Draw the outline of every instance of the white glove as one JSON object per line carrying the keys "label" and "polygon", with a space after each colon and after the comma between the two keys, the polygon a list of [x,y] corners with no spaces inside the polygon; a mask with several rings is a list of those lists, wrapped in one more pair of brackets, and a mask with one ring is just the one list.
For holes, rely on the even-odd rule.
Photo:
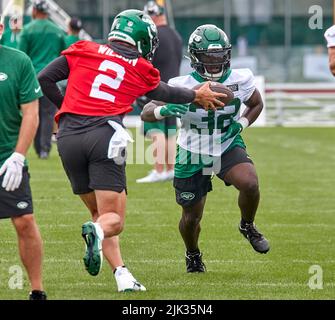
{"label": "white glove", "polygon": [[128,142],[134,142],[134,141],[123,127],[115,121],[109,120],[108,123],[110,126],[114,128],[115,132],[112,137],[109,144],[108,153],[108,158],[111,159],[118,157],[120,153],[120,149],[123,149],[127,147]]}
{"label": "white glove", "polygon": [[6,171],[6,173],[3,179],[2,186],[2,187],[6,189],[6,191],[13,191],[19,187],[21,183],[22,179],[22,173],[24,165],[25,158],[22,154],[15,152],[4,162],[0,169],[0,176],[4,174]]}
{"label": "white glove", "polygon": [[330,47],[335,47],[335,25],[327,29],[325,33],[324,32],[324,36],[327,41],[327,45],[328,49]]}

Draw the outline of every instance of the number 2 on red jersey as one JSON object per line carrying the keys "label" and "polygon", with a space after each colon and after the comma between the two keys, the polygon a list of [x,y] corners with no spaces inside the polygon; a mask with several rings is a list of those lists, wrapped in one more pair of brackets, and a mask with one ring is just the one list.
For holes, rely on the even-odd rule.
{"label": "number 2 on red jersey", "polygon": [[116,90],[120,87],[122,81],[123,81],[125,73],[125,68],[119,64],[108,60],[104,60],[100,65],[98,69],[99,71],[103,71],[112,70],[116,72],[116,78],[111,77],[104,74],[100,74],[96,76],[91,88],[90,95],[92,97],[113,102],[115,102],[115,96],[111,94],[104,91],[100,90],[101,85],[104,85]]}

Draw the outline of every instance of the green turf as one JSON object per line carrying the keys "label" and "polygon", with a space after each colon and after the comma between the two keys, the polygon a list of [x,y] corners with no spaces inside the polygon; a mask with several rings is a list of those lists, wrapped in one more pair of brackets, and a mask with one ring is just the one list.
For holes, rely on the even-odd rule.
{"label": "green turf", "polygon": [[[162,183],[151,185],[136,185],[135,179],[143,176],[150,169],[150,165],[129,165],[127,169],[129,194],[125,229],[120,238],[124,260],[137,279],[147,287],[146,293],[117,294],[113,275],[106,263],[98,277],[92,277],[85,271],[82,259],[84,252],[84,244],[81,238],[81,226],[90,216],[77,197],[72,194],[59,160],[55,146],[51,158],[47,161],[39,160],[30,152],[30,169],[36,216],[45,244],[44,275],[45,286],[49,299],[335,299],[335,293],[335,205],[334,196],[335,128],[256,128],[247,130],[244,134],[249,153],[255,162],[260,179],[261,201],[256,221],[259,228],[271,242],[271,251],[265,256],[255,252],[237,230],[239,215],[236,189],[226,187],[218,179],[214,179],[214,191],[209,194],[201,232],[200,242],[208,272],[204,274],[185,274],[184,247],[178,229],[180,209],[175,203],[173,189],[170,183]],[[0,299],[26,299],[29,288],[26,275],[23,290],[13,290],[8,288],[10,266],[20,263],[17,252],[15,233],[9,221],[3,219],[0,223]],[[307,285],[310,275],[307,270],[315,263],[323,268],[323,290],[311,290]]]}

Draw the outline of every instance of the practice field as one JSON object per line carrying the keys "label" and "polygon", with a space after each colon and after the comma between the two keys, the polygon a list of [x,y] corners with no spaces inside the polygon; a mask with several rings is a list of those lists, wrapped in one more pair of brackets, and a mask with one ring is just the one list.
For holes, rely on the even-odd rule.
{"label": "practice field", "polygon": [[[178,229],[180,209],[175,203],[174,192],[171,183],[137,185],[135,179],[144,176],[151,167],[147,165],[129,165],[127,169],[129,194],[126,225],[121,237],[123,256],[126,264],[137,279],[147,287],[147,293],[117,293],[113,274],[105,262],[101,273],[96,277],[89,276],[83,265],[84,242],[81,237],[81,226],[90,216],[78,198],[72,194],[59,160],[55,146],[50,161],[38,160],[34,153],[30,152],[30,168],[36,215],[45,244],[44,280],[49,299],[251,299],[335,299],[335,195],[334,191],[335,175],[335,128],[253,128],[245,131],[244,136],[248,146],[248,152],[255,162],[260,179],[261,201],[256,221],[258,227],[271,242],[271,250],[266,256],[256,253],[238,231],[239,211],[237,204],[237,192],[231,187],[227,188],[220,180],[214,178],[214,191],[209,194],[205,214],[203,219],[200,245],[207,268],[206,274],[186,274],[184,248]],[[0,221],[0,299],[27,299],[29,289],[26,274],[23,290],[9,289],[8,282],[11,276],[9,267],[20,264],[17,252],[15,233],[9,221]],[[323,271],[323,289],[309,289],[309,268],[313,265],[319,265]]]}

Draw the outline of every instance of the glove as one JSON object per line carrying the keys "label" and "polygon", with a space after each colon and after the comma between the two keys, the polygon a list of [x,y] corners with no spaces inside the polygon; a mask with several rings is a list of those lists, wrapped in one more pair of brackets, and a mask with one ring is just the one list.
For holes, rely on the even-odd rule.
{"label": "glove", "polygon": [[4,174],[5,173],[2,184],[2,187],[6,189],[6,191],[13,191],[19,188],[20,185],[22,180],[22,173],[24,165],[25,158],[22,154],[15,152],[4,162],[0,169],[0,176]]}
{"label": "glove", "polygon": [[226,133],[220,138],[220,142],[221,144],[240,133],[249,125],[249,122],[247,118],[243,117],[236,121],[234,119],[232,115],[230,118],[230,124]]}
{"label": "glove", "polygon": [[166,105],[155,109],[155,115],[158,121],[166,117],[175,116],[179,117],[184,114],[188,111],[188,107],[187,105],[179,104],[168,104]]}
{"label": "glove", "polygon": [[327,46],[328,48],[331,47],[335,47],[335,25],[327,29],[325,33],[324,32],[324,36],[327,42]]}

